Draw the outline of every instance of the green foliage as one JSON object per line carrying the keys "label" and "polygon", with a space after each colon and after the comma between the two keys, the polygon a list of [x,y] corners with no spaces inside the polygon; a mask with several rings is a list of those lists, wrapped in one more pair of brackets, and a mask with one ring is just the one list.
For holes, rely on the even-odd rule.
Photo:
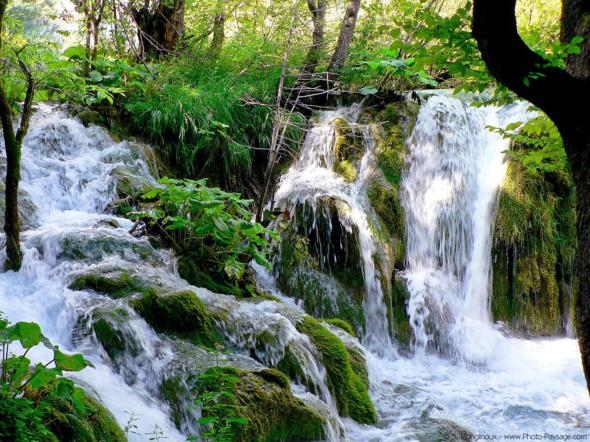
{"label": "green foliage", "polygon": [[218,442],[228,442],[235,441],[240,430],[248,423],[248,419],[241,415],[242,410],[233,391],[240,380],[240,372],[236,369],[229,367],[213,367],[201,374],[197,382],[197,404],[201,406],[203,416],[197,421],[207,429],[197,437],[189,437],[189,440],[198,440],[203,439]]}
{"label": "green foliage", "polygon": [[553,122],[544,114],[539,114],[538,116],[529,120],[525,123],[517,122],[510,125],[504,129],[492,129],[517,144],[517,148],[509,151],[509,156],[519,162],[531,173],[560,173],[562,179],[569,180],[568,163],[561,136]]}
{"label": "green foliage", "polygon": [[377,75],[380,89],[401,90],[429,87],[458,87],[462,90],[483,91],[492,83],[492,77],[488,74],[471,33],[471,2],[464,2],[450,13],[434,6],[432,2],[408,0],[396,2],[395,13],[391,13],[393,22],[382,30],[390,38],[387,46],[359,52],[362,67],[350,73],[357,77],[356,82],[364,77],[366,82]]}
{"label": "green foliage", "polygon": [[[95,410],[91,403],[99,407],[86,396],[81,388],[74,385],[73,381],[63,376],[63,372],[76,372],[93,365],[80,354],[67,355],[56,347],[52,347],[48,339],[44,336],[36,323],[28,322],[19,322],[12,325],[0,317],[0,343],[2,350],[2,358],[0,368],[0,437],[4,440],[23,441],[47,441],[64,440],[61,436],[64,432],[75,431],[75,426],[87,425],[90,432],[84,437],[71,437],[66,440],[83,441],[94,441],[97,434],[110,434],[110,440],[117,441],[122,440],[122,434],[108,413],[98,422],[97,417],[92,417]],[[39,363],[32,367],[27,355],[29,350],[41,343],[53,350],[53,359],[44,364]],[[25,351],[19,355],[12,354],[9,346],[17,342]],[[60,421],[56,418],[67,409],[68,417],[66,421]]]}
{"label": "green foliage", "polygon": [[308,335],[320,353],[327,371],[328,385],[336,401],[338,409],[340,415],[349,417],[361,423],[376,423],[377,416],[368,394],[368,387],[354,370],[351,363],[351,358],[344,344],[332,333],[318,322],[310,317],[306,317],[296,325],[299,331]]}
{"label": "green foliage", "polygon": [[[133,128],[161,147],[162,157],[184,177],[207,176],[226,189],[239,189],[251,173],[255,149],[267,149],[270,145],[273,115],[270,107],[252,103],[273,104],[279,71],[275,69],[258,70],[250,67],[241,70],[229,63],[219,63],[213,66],[205,60],[186,58],[160,67],[157,79],[146,83],[146,91],[130,96],[125,108],[130,112]],[[291,129],[287,139],[299,140],[299,135]]]}
{"label": "green foliage", "polygon": [[[266,369],[259,371],[241,371],[231,367],[212,367],[199,376],[196,387],[197,395],[197,403],[201,405],[203,416],[199,422],[206,426],[206,431],[200,435],[202,439],[214,441],[237,441],[242,442],[309,441],[322,440],[324,435],[323,427],[324,419],[315,412],[307,408],[303,402],[291,393],[289,380],[282,373],[272,369]],[[197,436],[192,436],[190,440],[198,440]]]}
{"label": "green foliage", "polygon": [[270,266],[266,256],[269,246],[269,238],[277,238],[275,234],[258,223],[251,223],[252,215],[248,208],[252,201],[241,199],[239,194],[225,192],[218,188],[206,187],[206,180],[180,180],[164,178],[159,182],[164,186],[155,188],[148,192],[145,197],[156,201],[151,209],[133,214],[133,218],[142,218],[149,222],[150,226],[174,247],[180,253],[188,253],[195,258],[195,264],[205,273],[210,273],[223,280],[236,283],[245,279],[248,262],[254,260],[261,265]]}

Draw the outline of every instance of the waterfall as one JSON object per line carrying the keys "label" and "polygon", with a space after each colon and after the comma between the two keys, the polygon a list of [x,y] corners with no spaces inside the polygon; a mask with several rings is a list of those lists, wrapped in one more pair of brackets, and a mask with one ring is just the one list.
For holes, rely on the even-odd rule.
{"label": "waterfall", "polygon": [[504,127],[511,122],[527,120],[524,103],[507,109],[490,106],[475,107],[451,97],[436,96],[429,99],[421,109],[413,132],[408,142],[409,156],[407,169],[402,179],[402,203],[405,209],[408,229],[407,269],[404,274],[410,293],[408,312],[415,337],[415,346],[420,350],[432,346],[470,362],[483,363],[490,355],[499,334],[494,330],[490,316],[492,227],[499,188],[505,175],[507,165],[503,152],[509,148],[509,141],[485,127]]}
{"label": "waterfall", "polygon": [[[337,201],[339,227],[348,233],[357,233],[364,281],[364,292],[363,305],[366,325],[363,341],[366,346],[384,355],[394,355],[395,350],[390,337],[381,279],[384,275],[375,267],[375,261],[378,251],[370,223],[371,210],[366,191],[368,178],[374,167],[374,141],[370,125],[356,124],[361,107],[357,105],[333,111],[320,112],[317,120],[312,126],[307,134],[298,159],[281,178],[274,196],[274,204],[278,207],[285,208],[297,217],[299,207],[310,207],[309,213],[302,215],[305,219],[292,221],[307,223],[310,231],[318,226],[320,214],[326,216],[327,206],[333,201]],[[336,137],[337,125],[341,120],[350,125],[362,142],[363,150],[356,177],[350,182],[335,171]],[[328,232],[323,235],[329,238],[334,226],[328,225]],[[324,263],[330,259],[326,252],[320,258]]]}
{"label": "waterfall", "polygon": [[[339,417],[322,357],[310,338],[295,327],[304,316],[301,303],[277,291],[272,275],[257,266],[260,287],[284,302],[258,299],[241,300],[192,286],[178,276],[172,252],[152,247],[147,238],[135,238],[128,233],[133,222],[108,212],[116,198],[120,177],[138,179],[145,184],[155,184],[138,143],[113,140],[103,128],[86,127],[54,106],[39,105],[24,143],[20,200],[23,217],[22,245],[24,257],[22,270],[0,274],[0,309],[10,321],[36,321],[52,342],[69,352],[81,352],[95,365],[71,376],[99,398],[114,415],[121,426],[134,425],[128,439],[141,442],[161,431],[169,441],[181,441],[198,430],[194,422],[200,411],[192,408],[192,397],[177,398],[181,432],[171,420],[171,405],[161,398],[161,383],[179,372],[194,374],[220,363],[253,371],[278,364],[288,352],[295,359],[302,378],[291,383],[292,394],[326,418],[324,428],[327,441],[376,441],[443,440],[450,434],[551,434],[576,435],[589,431],[590,406],[575,339],[523,339],[504,336],[495,329],[489,314],[490,236],[497,190],[504,172],[503,153],[507,143],[484,126],[502,126],[525,117],[523,104],[507,108],[473,108],[453,98],[432,97],[424,104],[409,143],[409,157],[402,184],[408,227],[408,266],[403,276],[410,291],[408,306],[417,351],[399,355],[389,332],[385,302],[389,272],[380,261],[384,246],[374,230],[375,217],[367,196],[367,183],[375,167],[372,126],[359,123],[359,107],[321,113],[309,131],[299,158],[280,180],[274,205],[291,213],[291,221],[312,234],[321,228],[355,240],[363,279],[364,348],[355,338],[325,323],[332,333],[367,359],[370,393],[380,421],[375,425],[357,424],[352,419]],[[229,354],[214,353],[158,333],[123,299],[114,299],[92,290],[71,288],[76,277],[93,272],[107,275],[125,272],[166,291],[193,290],[211,312],[223,334]],[[361,146],[353,177],[337,173],[337,126],[346,122]],[[125,336],[125,353],[115,356],[101,345],[91,325],[107,311],[122,315],[116,330]],[[339,258],[329,244],[317,243],[315,248],[326,270]],[[41,347],[28,354],[34,362],[48,362],[51,351]]]}

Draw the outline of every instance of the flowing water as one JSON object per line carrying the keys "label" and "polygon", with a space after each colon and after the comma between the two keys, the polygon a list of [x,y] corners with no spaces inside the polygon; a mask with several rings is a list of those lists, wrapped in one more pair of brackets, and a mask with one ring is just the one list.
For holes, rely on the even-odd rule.
{"label": "flowing water", "polygon": [[[370,205],[366,194],[367,180],[374,167],[374,141],[370,126],[356,124],[360,109],[359,105],[335,111],[320,112],[316,123],[312,127],[308,133],[301,149],[300,157],[295,163],[281,178],[274,196],[274,202],[278,207],[285,208],[291,213],[297,214],[297,207],[305,206],[311,208],[311,220],[305,220],[313,230],[318,222],[318,216],[324,216],[327,207],[335,201],[338,208],[338,221],[342,229],[350,233],[356,232],[358,236],[358,244],[361,256],[365,293],[363,303],[366,325],[363,341],[365,345],[383,356],[391,356],[396,352],[390,336],[387,318],[387,312],[380,280],[382,276],[375,264],[375,258],[379,253],[370,225],[370,220],[367,214],[370,210]],[[357,177],[352,182],[348,182],[339,174],[334,171],[335,159],[334,145],[337,136],[336,123],[344,119],[356,132],[362,140],[364,151],[361,156]],[[327,254],[319,258],[327,260]],[[329,226],[327,237],[333,226]]]}
{"label": "flowing water", "polygon": [[[508,142],[485,127],[504,127],[512,121],[523,121],[530,117],[525,104],[517,104],[507,108],[473,107],[455,98],[434,96],[422,106],[413,132],[408,141],[409,156],[402,182],[402,191],[408,229],[406,270],[400,276],[406,281],[410,294],[407,307],[414,338],[412,355],[399,357],[393,347],[379,345],[388,341],[385,310],[382,293],[366,282],[365,317],[369,325],[364,338],[371,385],[371,395],[379,414],[379,425],[372,427],[346,420],[348,441],[456,440],[469,434],[487,439],[539,434],[544,438],[586,435],[590,438],[590,406],[576,340],[562,338],[527,340],[508,337],[492,323],[490,312],[491,276],[491,237],[498,192],[506,171],[503,151],[509,148]],[[281,179],[275,198],[278,205],[310,204],[317,212],[328,198],[337,198],[357,212],[355,217],[340,220],[341,224],[352,222],[359,232],[359,246],[363,251],[365,277],[373,278],[375,251],[380,246],[369,230],[367,203],[364,187],[372,162],[372,145],[370,141],[356,182],[348,183],[332,170],[335,126],[337,119],[344,118],[355,124],[358,108],[322,113],[306,138],[299,160]],[[373,338],[376,329],[383,333],[376,342]]]}
{"label": "flowing water", "polygon": [[[266,290],[284,298],[285,304],[271,301],[248,303],[190,286],[177,275],[173,255],[127,233],[133,222],[105,213],[116,198],[117,182],[122,175],[154,184],[138,144],[113,141],[103,129],[84,126],[56,108],[40,105],[24,144],[21,201],[26,221],[22,237],[24,260],[21,272],[0,273],[0,309],[10,321],[36,321],[53,342],[68,351],[82,352],[96,365],[74,375],[103,401],[123,427],[132,424],[129,440],[146,441],[160,431],[171,441],[184,441],[186,433],[198,431],[193,422],[200,412],[185,408],[180,432],[171,421],[169,406],[158,398],[159,384],[174,370],[187,365],[180,344],[158,334],[124,302],[89,291],[68,289],[75,276],[90,271],[114,272],[124,270],[165,288],[194,290],[211,310],[220,313],[227,343],[237,354],[225,356],[190,349],[193,359],[204,368],[225,359],[233,365],[251,369],[275,365],[289,349],[301,365],[307,386],[292,384],[293,393],[327,417],[327,440],[372,441],[438,440],[433,431],[462,431],[458,426],[475,434],[496,435],[530,433],[573,435],[590,434],[590,407],[575,339],[524,340],[505,336],[496,329],[489,316],[490,236],[497,189],[504,172],[502,153],[506,142],[484,130],[484,125],[502,125],[521,116],[522,109],[474,109],[452,98],[433,98],[423,106],[409,143],[410,156],[403,182],[408,225],[408,266],[403,276],[412,292],[408,308],[416,343],[410,355],[399,355],[388,325],[382,282],[390,271],[378,263],[383,246],[371,231],[374,220],[366,192],[367,179],[374,170],[372,128],[357,123],[359,107],[321,114],[309,133],[299,159],[282,178],[275,196],[275,204],[297,214],[296,205],[307,205],[312,215],[321,213],[327,200],[339,200],[338,223],[358,240],[364,284],[365,345],[373,400],[380,418],[376,426],[360,425],[337,416],[320,356],[308,337],[298,332],[293,324],[303,315],[300,304],[276,291],[272,276],[258,267],[259,279]],[[359,160],[357,177],[349,183],[333,171],[335,120],[347,119],[362,138],[364,152]],[[127,337],[127,353],[112,360],[92,334],[91,322],[109,309],[121,312],[125,318],[118,329]],[[33,360],[48,361],[49,353],[44,348],[32,353]],[[336,329],[331,330],[353,345],[359,345]]]}

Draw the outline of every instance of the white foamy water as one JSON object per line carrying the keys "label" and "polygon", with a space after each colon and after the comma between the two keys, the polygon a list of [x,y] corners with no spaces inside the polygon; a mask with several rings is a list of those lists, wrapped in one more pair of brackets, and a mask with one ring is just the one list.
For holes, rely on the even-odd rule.
{"label": "white foamy water", "polygon": [[[123,428],[130,423],[136,426],[129,434],[129,440],[144,441],[159,428],[171,441],[185,440],[168,418],[168,406],[154,399],[154,390],[161,371],[172,356],[171,348],[157,337],[142,319],[131,317],[128,323],[142,339],[143,345],[135,363],[124,368],[134,380],[128,384],[102,356],[97,345],[92,346],[86,341],[79,347],[72,340],[80,316],[93,308],[113,301],[100,295],[67,289],[75,274],[91,268],[105,257],[139,263],[143,261],[139,251],[152,253],[152,258],[165,265],[166,257],[153,250],[146,240],[137,240],[127,233],[132,224],[129,220],[101,214],[115,197],[114,170],[121,167],[152,181],[146,165],[126,142],[115,143],[104,130],[96,127],[87,128],[53,106],[41,105],[33,118],[31,129],[24,142],[22,154],[22,188],[35,209],[25,224],[35,226],[22,232],[23,266],[19,272],[0,273],[0,309],[10,321],[36,321],[53,343],[70,352],[82,352],[97,368],[88,368],[71,376],[81,381],[108,407]],[[47,350],[40,348],[30,353],[35,361],[46,362],[52,358]],[[139,361],[150,361],[148,371]],[[78,249],[84,251],[85,258],[76,255]]]}
{"label": "white foamy water", "polygon": [[[363,340],[366,346],[385,356],[393,356],[396,351],[391,339],[387,319],[387,309],[384,303],[380,277],[382,276],[375,266],[375,258],[379,253],[368,219],[369,204],[366,192],[368,187],[367,180],[374,167],[374,141],[370,127],[355,124],[361,107],[354,107],[332,111],[322,112],[318,115],[319,121],[311,127],[301,149],[300,157],[281,178],[274,197],[277,207],[286,208],[292,213],[296,214],[296,208],[306,206],[311,208],[312,228],[317,224],[317,214],[324,215],[330,201],[335,201],[339,204],[338,215],[341,228],[350,233],[355,232],[358,236],[359,249],[361,254],[364,283],[364,292],[363,305],[366,325]],[[361,137],[365,150],[360,162],[357,178],[349,184],[334,169],[334,149],[337,121],[341,119],[356,128],[357,136]]]}

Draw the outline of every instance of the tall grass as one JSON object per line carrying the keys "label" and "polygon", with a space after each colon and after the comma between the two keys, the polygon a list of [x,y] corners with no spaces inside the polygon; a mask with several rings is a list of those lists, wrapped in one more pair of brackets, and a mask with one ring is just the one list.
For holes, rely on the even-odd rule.
{"label": "tall grass", "polygon": [[147,91],[141,95],[129,97],[126,107],[130,114],[133,127],[159,147],[164,160],[174,168],[181,177],[195,178],[207,177],[216,184],[227,189],[239,190],[252,173],[253,151],[269,148],[273,122],[273,107],[280,74],[280,67],[241,66],[234,61],[210,61],[189,56],[160,65],[156,80],[147,85]]}

